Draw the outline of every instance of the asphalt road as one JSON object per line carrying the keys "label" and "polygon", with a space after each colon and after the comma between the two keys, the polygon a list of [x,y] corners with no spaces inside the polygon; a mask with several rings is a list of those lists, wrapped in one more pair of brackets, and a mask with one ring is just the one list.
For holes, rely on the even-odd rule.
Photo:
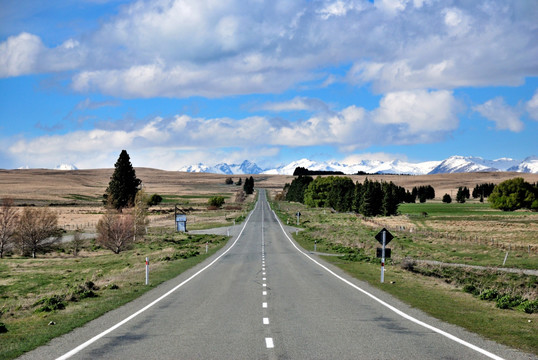
{"label": "asphalt road", "polygon": [[346,275],[315,257],[299,249],[287,235],[269,207],[262,189],[257,205],[244,224],[231,229],[232,238],[228,245],[212,258],[128,304],[100,318],[25,355],[22,359],[316,359],[506,359],[534,359],[532,355],[523,354],[427,316],[415,309],[411,309],[390,296]]}

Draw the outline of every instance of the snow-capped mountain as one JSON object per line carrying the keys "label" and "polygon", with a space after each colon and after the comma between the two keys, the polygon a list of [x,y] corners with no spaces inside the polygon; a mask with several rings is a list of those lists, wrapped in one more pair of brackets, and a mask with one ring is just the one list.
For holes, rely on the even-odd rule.
{"label": "snow-capped mountain", "polygon": [[78,170],[78,169],[75,165],[71,164],[61,164],[56,167],[55,166],[55,170],[66,170],[64,171],[71,170]]}
{"label": "snow-capped mountain", "polygon": [[212,166],[208,166],[201,163],[194,165],[186,166],[178,170],[181,172],[193,172],[212,173],[229,175],[244,174],[258,174],[264,171],[256,164],[245,159],[241,164],[234,164],[220,163],[216,165]]}
{"label": "snow-capped mountain", "polygon": [[523,160],[522,162],[515,166],[510,167],[507,171],[512,171],[526,173],[538,173],[538,157],[536,156],[530,156]]}
{"label": "snow-capped mountain", "polygon": [[478,157],[453,156],[441,161],[431,161],[416,163],[407,162],[399,160],[388,161],[374,160],[365,160],[352,164],[341,163],[334,161],[318,162],[307,159],[302,159],[274,168],[262,169],[256,164],[246,160],[241,165],[221,163],[211,167],[201,164],[184,167],[179,170],[185,172],[204,172],[233,175],[238,174],[267,174],[292,175],[297,167],[301,167],[316,171],[339,171],[345,174],[354,174],[361,172],[372,174],[404,174],[417,175],[446,173],[511,171],[518,172],[538,173],[538,156],[529,157],[522,161],[505,158],[494,160],[489,160]]}
{"label": "snow-capped mountain", "polygon": [[430,174],[447,173],[479,172],[498,171],[507,171],[508,169],[518,165],[519,161],[507,158],[503,158],[495,160],[488,160],[478,157],[473,157],[453,156],[445,160],[444,160],[430,172]]}

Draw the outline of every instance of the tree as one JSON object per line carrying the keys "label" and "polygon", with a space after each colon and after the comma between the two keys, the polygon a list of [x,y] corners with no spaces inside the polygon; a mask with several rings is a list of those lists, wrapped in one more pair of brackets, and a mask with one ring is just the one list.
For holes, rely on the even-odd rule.
{"label": "tree", "polygon": [[304,200],[304,204],[310,207],[323,207],[328,206],[329,191],[331,187],[331,183],[334,177],[332,176],[324,177],[318,176],[315,180],[310,183],[305,191]]}
{"label": "tree", "polygon": [[147,202],[148,207],[155,206],[161,203],[163,199],[162,196],[161,196],[157,194],[153,194],[149,199]]}
{"label": "tree", "polygon": [[310,183],[314,180],[311,176],[298,176],[293,180],[289,186],[286,192],[286,186],[285,188],[286,196],[286,200],[295,202],[304,203],[304,197],[305,191]]}
{"label": "tree", "polygon": [[488,199],[492,208],[496,208],[505,211],[513,211],[522,208],[531,209],[529,210],[538,211],[538,188],[528,183],[522,178],[514,178],[502,182],[495,187]]}
{"label": "tree", "polygon": [[108,211],[102,216],[97,225],[97,243],[105,248],[110,250],[117,254],[124,250],[129,248],[134,241],[135,231],[134,222],[134,216],[129,213],[121,213],[112,209]]}
{"label": "tree", "polygon": [[55,212],[51,211],[47,208],[25,208],[22,213],[18,222],[17,231],[17,235],[20,249],[23,254],[30,252],[32,257],[36,258],[37,251],[42,250],[51,245],[59,238],[60,232],[58,225],[58,216]]}
{"label": "tree", "polygon": [[11,248],[15,239],[15,235],[17,224],[18,217],[16,208],[14,207],[14,203],[12,199],[8,198],[4,198],[2,201],[2,205],[0,209],[0,258],[2,258],[5,252]]}
{"label": "tree", "polygon": [[332,179],[330,188],[328,194],[328,205],[338,212],[347,212],[352,210],[353,198],[355,187],[355,185],[352,180],[348,177],[331,177]]}
{"label": "tree", "polygon": [[466,199],[469,199],[470,197],[470,193],[468,188],[466,187],[459,187],[458,190],[456,197],[456,201],[459,203],[465,203]]}
{"label": "tree", "polygon": [[130,161],[130,158],[126,150],[122,150],[118,159],[115,165],[115,170],[112,176],[111,176],[109,184],[104,195],[104,199],[107,204],[113,208],[121,211],[123,208],[134,205],[135,197],[140,188],[141,180],[136,177],[136,173]]}
{"label": "tree", "polygon": [[225,181],[225,184],[230,185],[232,185],[234,182],[232,178],[231,177],[227,177]]}
{"label": "tree", "polygon": [[243,189],[247,195],[252,194],[254,191],[254,180],[252,176],[250,177],[245,179],[244,186],[243,184]]}
{"label": "tree", "polygon": [[448,204],[452,202],[452,199],[450,195],[446,193],[445,193],[442,199],[443,203],[447,203]]}
{"label": "tree", "polygon": [[209,206],[213,206],[219,208],[225,203],[225,200],[223,196],[212,196],[208,201]]}

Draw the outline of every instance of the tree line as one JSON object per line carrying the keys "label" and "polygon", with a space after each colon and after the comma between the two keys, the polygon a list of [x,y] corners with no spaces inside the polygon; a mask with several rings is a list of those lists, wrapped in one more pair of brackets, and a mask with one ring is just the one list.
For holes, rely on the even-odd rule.
{"label": "tree line", "polygon": [[331,207],[335,210],[341,212],[348,212],[353,211],[368,216],[384,215],[388,216],[397,214],[398,205],[403,202],[412,198],[412,194],[404,188],[396,185],[392,182],[380,182],[367,179],[362,183],[355,183],[348,177],[342,177],[330,176],[313,178],[309,176],[297,176],[290,184],[286,184],[283,192],[287,201],[292,201],[299,202],[311,207]]}

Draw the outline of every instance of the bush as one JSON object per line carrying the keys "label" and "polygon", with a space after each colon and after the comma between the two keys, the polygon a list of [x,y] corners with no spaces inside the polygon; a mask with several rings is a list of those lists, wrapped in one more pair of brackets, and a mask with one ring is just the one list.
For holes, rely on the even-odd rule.
{"label": "bush", "polygon": [[53,296],[42,298],[32,305],[35,306],[39,306],[35,311],[36,313],[43,312],[51,312],[57,310],[64,310],[66,305],[64,301],[64,297],[59,295],[53,295]]}
{"label": "bush", "polygon": [[219,208],[225,203],[225,200],[223,196],[213,196],[208,200],[208,204],[209,206],[213,206]]}
{"label": "bush", "polygon": [[4,323],[0,322],[0,333],[4,333],[8,332],[6,325]]}
{"label": "bush", "polygon": [[150,198],[147,203],[148,206],[153,206],[157,205],[161,203],[163,199],[160,195],[156,194],[153,194]]}
{"label": "bush", "polygon": [[523,299],[519,296],[512,296],[507,294],[502,296],[497,299],[496,306],[497,307],[501,309],[510,309],[519,306],[523,301]]}
{"label": "bush", "polygon": [[500,296],[500,295],[497,290],[493,289],[487,289],[480,293],[479,298],[482,300],[494,301],[498,299]]}
{"label": "bush", "polygon": [[463,287],[463,291],[467,293],[469,293],[473,295],[479,295],[480,292],[478,288],[475,286],[471,284],[467,284]]}
{"label": "bush", "polygon": [[442,203],[446,203],[448,204],[452,202],[452,199],[450,195],[449,194],[445,194],[443,197],[442,201],[444,202]]}
{"label": "bush", "polygon": [[531,301],[529,300],[525,300],[517,307],[526,313],[530,314],[534,313],[538,313],[538,300]]}

